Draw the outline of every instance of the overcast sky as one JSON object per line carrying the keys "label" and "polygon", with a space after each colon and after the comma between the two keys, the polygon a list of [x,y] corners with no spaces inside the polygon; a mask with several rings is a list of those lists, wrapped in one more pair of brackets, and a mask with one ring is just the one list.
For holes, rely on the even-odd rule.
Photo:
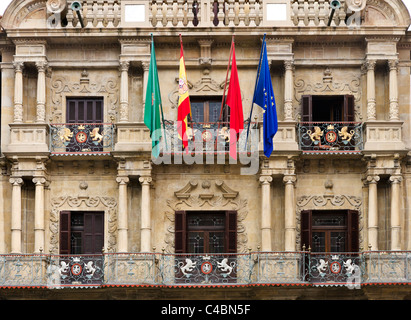
{"label": "overcast sky", "polygon": [[[0,15],[3,15],[4,12],[7,7],[12,0],[0,0]],[[403,1],[408,8],[408,9],[411,13],[411,0],[403,0]],[[411,27],[408,29],[411,30]]]}

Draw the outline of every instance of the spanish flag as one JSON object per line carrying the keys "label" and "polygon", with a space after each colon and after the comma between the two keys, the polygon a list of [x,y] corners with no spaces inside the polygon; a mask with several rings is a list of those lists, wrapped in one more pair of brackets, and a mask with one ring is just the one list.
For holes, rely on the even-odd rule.
{"label": "spanish flag", "polygon": [[192,116],[191,115],[191,107],[189,98],[188,87],[187,79],[186,74],[184,57],[182,40],[180,34],[180,42],[181,46],[180,53],[179,78],[178,88],[179,92],[178,108],[178,112],[177,121],[178,125],[177,126],[179,138],[182,139],[183,145],[183,149],[186,149],[188,145],[187,132],[188,124],[187,126],[188,120],[188,115]]}

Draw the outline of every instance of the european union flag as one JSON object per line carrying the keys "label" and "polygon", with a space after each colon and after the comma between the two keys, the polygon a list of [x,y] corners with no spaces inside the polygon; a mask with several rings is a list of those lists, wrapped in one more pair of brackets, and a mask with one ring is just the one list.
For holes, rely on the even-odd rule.
{"label": "european union flag", "polygon": [[275,99],[272,84],[269,65],[268,63],[265,36],[264,34],[260,58],[254,94],[253,98],[253,102],[265,110],[263,121],[264,153],[267,158],[269,158],[273,150],[273,138],[278,129],[278,124]]}

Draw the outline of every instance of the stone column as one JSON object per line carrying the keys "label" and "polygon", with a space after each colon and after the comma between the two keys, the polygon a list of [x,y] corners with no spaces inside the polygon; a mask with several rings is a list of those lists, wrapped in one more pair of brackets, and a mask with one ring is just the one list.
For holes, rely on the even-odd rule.
{"label": "stone column", "polygon": [[394,121],[395,121],[399,120],[399,116],[398,93],[398,60],[394,59],[395,60],[390,60],[388,61],[389,71],[389,99],[390,103],[389,112],[389,120]]}
{"label": "stone column", "polygon": [[16,123],[22,123],[23,121],[23,73],[24,63],[22,62],[14,62],[15,74],[14,98],[14,118],[13,122]]}
{"label": "stone column", "polygon": [[36,177],[32,180],[35,185],[35,201],[34,224],[34,252],[39,253],[41,248],[43,251],[45,247],[45,235],[44,218],[45,220],[44,213],[44,191],[46,179],[42,177]]}
{"label": "stone column", "polygon": [[36,66],[38,71],[37,90],[37,103],[36,118],[36,122],[40,123],[44,123],[45,121],[45,115],[46,109],[45,111],[46,95],[46,71],[47,63],[43,61],[39,62],[36,62]]}
{"label": "stone column", "polygon": [[147,176],[141,176],[139,180],[142,186],[141,210],[141,245],[140,252],[151,252],[151,195],[150,190],[152,178]]}
{"label": "stone column", "polygon": [[375,71],[376,61],[374,60],[367,60],[365,64],[367,71],[367,120],[369,121],[376,120],[376,107],[375,86]]}
{"label": "stone column", "polygon": [[296,251],[296,215],[295,211],[294,190],[294,184],[296,180],[295,175],[286,175],[282,178],[285,185],[285,251]]}
{"label": "stone column", "polygon": [[129,98],[128,89],[129,91],[128,73],[130,62],[128,61],[123,61],[121,62],[120,63],[121,79],[120,96],[120,117],[119,121],[122,122],[128,122],[129,120]]}
{"label": "stone column", "polygon": [[129,181],[129,177],[122,176],[115,179],[119,185],[119,189],[118,212],[118,243],[117,252],[128,252],[128,204],[127,189],[127,185]]}
{"label": "stone column", "polygon": [[21,248],[22,250],[22,243],[21,239],[22,231],[21,203],[21,187],[23,183],[22,178],[10,178],[10,182],[12,185],[12,199],[11,233],[11,253],[22,253]]}
{"label": "stone column", "polygon": [[285,70],[284,81],[284,121],[292,121],[293,119],[293,107],[292,103],[293,95],[293,79],[294,61],[290,60],[285,60],[284,63]]}
{"label": "stone column", "polygon": [[380,179],[378,175],[374,176],[370,175],[371,176],[367,176],[367,179],[369,187],[368,221],[368,240],[372,250],[378,250],[378,218],[377,183]]}
{"label": "stone column", "polygon": [[263,175],[265,176],[260,176],[259,180],[261,184],[261,193],[262,191],[261,200],[262,198],[261,207],[261,248],[263,252],[268,252],[272,251],[272,239],[271,234],[272,230],[271,215],[271,193],[270,191],[271,187],[272,177],[268,175]]}
{"label": "stone column", "polygon": [[390,177],[391,185],[391,250],[401,250],[401,234],[400,213],[401,209],[400,204],[400,184],[402,180],[402,176],[394,176],[394,175]]}
{"label": "stone column", "polygon": [[[146,98],[146,91],[148,79],[149,68],[150,62],[148,61],[144,61],[142,62],[143,76],[143,106],[144,106]],[[144,111],[144,108],[143,109]]]}

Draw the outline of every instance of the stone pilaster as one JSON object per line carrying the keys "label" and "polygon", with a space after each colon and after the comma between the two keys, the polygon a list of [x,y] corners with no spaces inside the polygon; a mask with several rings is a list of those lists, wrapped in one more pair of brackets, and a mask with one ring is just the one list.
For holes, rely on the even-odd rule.
{"label": "stone pilaster", "polygon": [[21,187],[23,184],[23,179],[18,177],[16,178],[10,178],[9,181],[12,185],[12,206],[11,229],[11,253],[22,253],[22,228],[21,205]]}
{"label": "stone pilaster", "polygon": [[376,61],[374,60],[368,60],[365,62],[365,66],[367,71],[367,120],[369,121],[376,120],[376,107],[375,86],[375,71]]}
{"label": "stone pilaster", "polygon": [[128,77],[128,73],[130,62],[128,61],[124,61],[120,62],[121,81],[120,94],[120,117],[119,121],[122,122],[128,122],[129,120],[129,95],[128,91],[129,89]]}
{"label": "stone pilaster", "polygon": [[401,209],[400,205],[401,201],[400,186],[402,179],[402,177],[398,175],[392,175],[389,179],[391,183],[391,250],[401,250],[401,230],[400,215]]}
{"label": "stone pilaster", "polygon": [[142,176],[138,179],[142,186],[141,212],[141,247],[140,252],[150,252],[151,250],[151,193],[150,191],[152,180],[151,176]]}
{"label": "stone pilaster", "polygon": [[46,109],[45,111],[46,95],[46,73],[47,63],[44,61],[39,61],[41,62],[36,62],[36,67],[38,71],[37,90],[37,99],[36,118],[36,122],[39,123],[44,123],[45,121],[45,117]]}
{"label": "stone pilaster", "polygon": [[262,191],[261,200],[262,198],[261,207],[261,250],[264,252],[268,252],[272,251],[272,234],[271,236],[272,231],[271,212],[271,187],[272,177],[268,175],[262,175],[259,179],[261,186],[261,193]]}
{"label": "stone pilaster", "polygon": [[367,175],[367,180],[369,188],[368,207],[368,237],[369,245],[371,246],[371,250],[378,250],[378,201],[377,188],[377,184],[380,179],[379,175]]}
{"label": "stone pilaster", "polygon": [[14,62],[15,74],[14,96],[14,118],[13,122],[16,123],[22,123],[23,121],[23,73],[24,63],[22,62]]}
{"label": "stone pilaster", "polygon": [[128,252],[128,212],[127,185],[129,182],[129,178],[124,176],[116,177],[116,180],[119,185],[118,213],[118,235],[117,252]]}
{"label": "stone pilaster", "polygon": [[294,185],[296,181],[296,175],[286,175],[282,178],[285,185],[285,251],[296,251],[296,217],[294,189]]}
{"label": "stone pilaster", "polygon": [[44,211],[44,196],[45,196],[44,192],[46,181],[45,177],[36,177],[32,180],[35,185],[35,202],[34,225],[34,253],[38,253],[45,248],[45,228],[44,224],[45,220]]}
{"label": "stone pilaster", "polygon": [[398,92],[398,60],[394,59],[390,60],[388,60],[389,72],[389,99],[390,103],[389,108],[389,120],[394,121],[400,120],[399,119],[399,115]]}
{"label": "stone pilaster", "polygon": [[292,103],[293,95],[293,87],[294,61],[290,60],[285,60],[284,63],[285,70],[284,81],[284,121],[292,121],[293,119],[293,107]]}

